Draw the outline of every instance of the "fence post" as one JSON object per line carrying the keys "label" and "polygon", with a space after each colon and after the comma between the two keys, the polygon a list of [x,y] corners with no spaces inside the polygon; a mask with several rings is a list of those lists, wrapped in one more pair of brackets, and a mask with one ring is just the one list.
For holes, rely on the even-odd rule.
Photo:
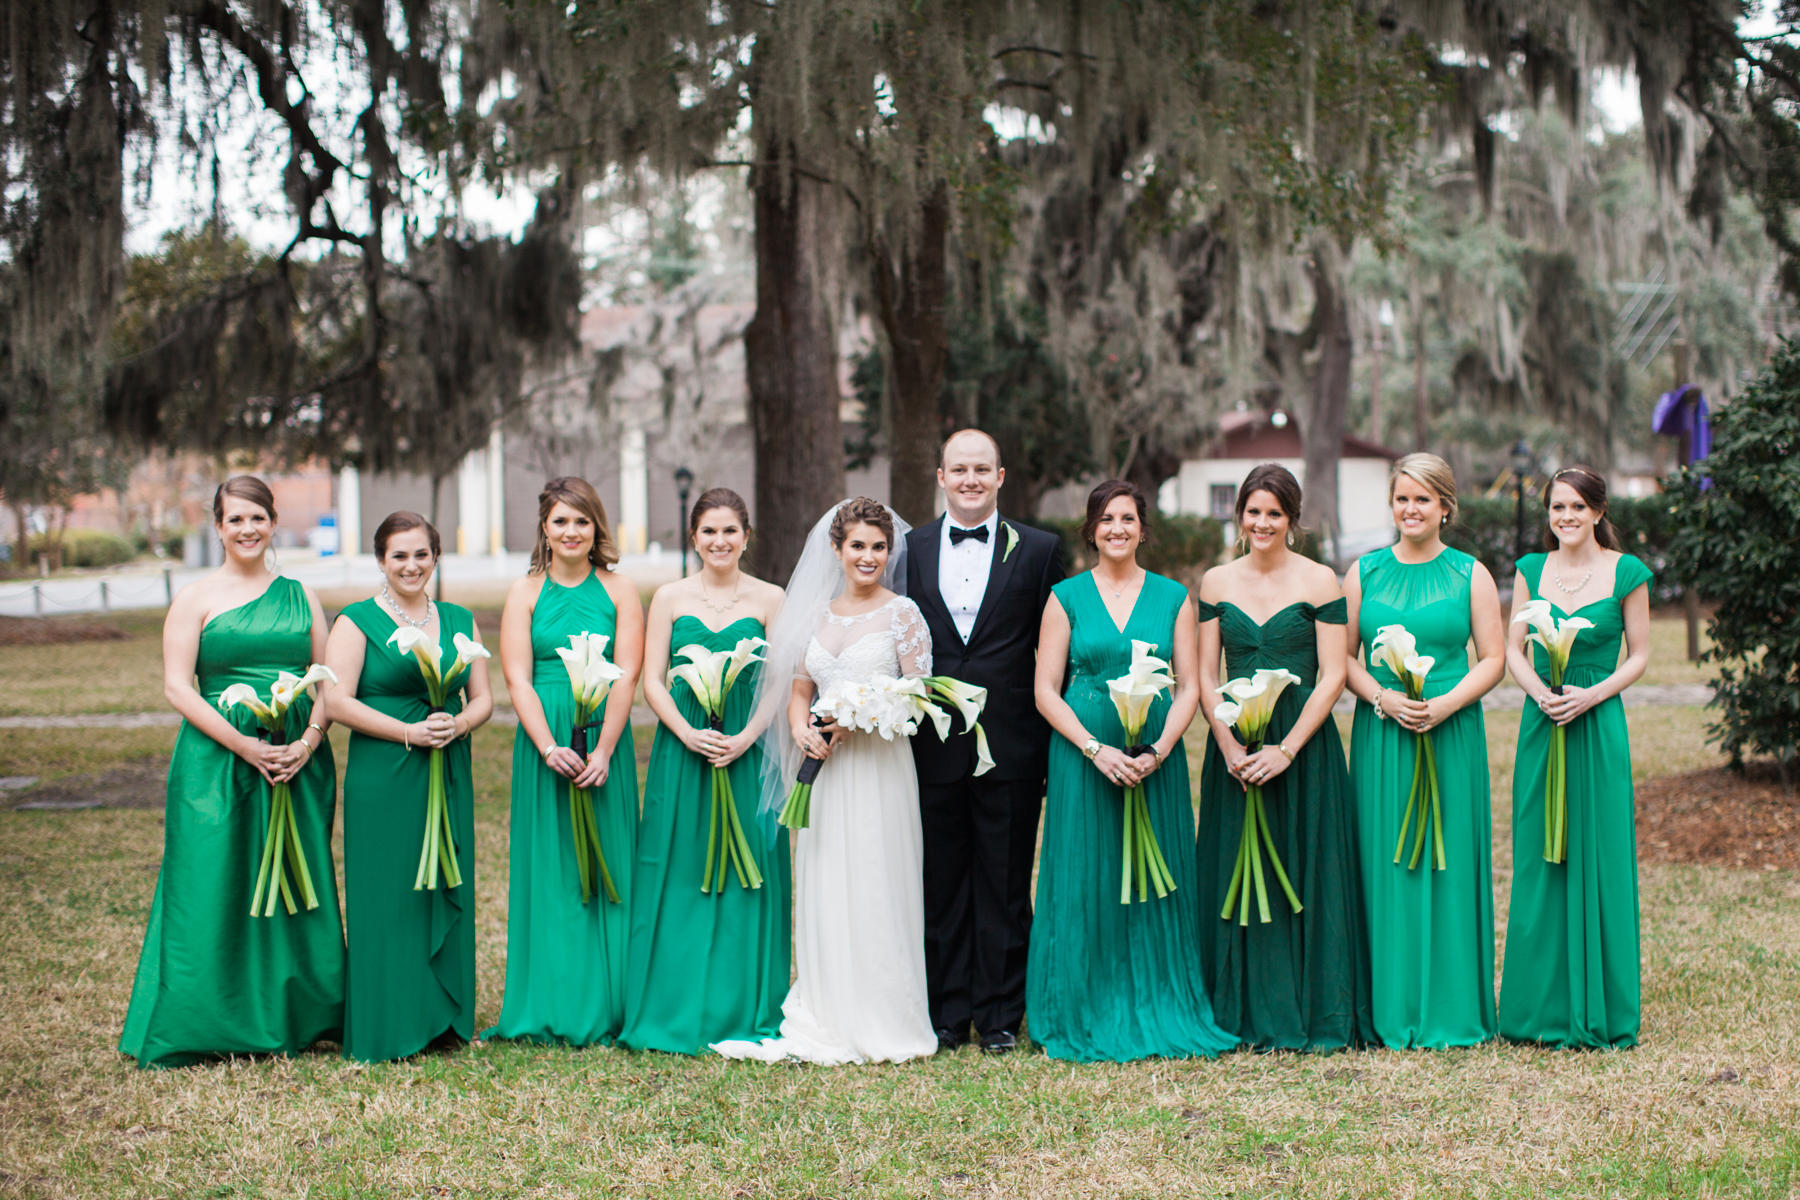
{"label": "fence post", "polygon": [[41,590],[41,584],[34,583],[32,587],[34,602],[34,611],[36,616],[43,617],[43,600]]}
{"label": "fence post", "polygon": [[172,605],[173,594],[172,589],[172,584],[171,567],[166,565],[162,569],[165,587],[165,597],[166,603]]}
{"label": "fence post", "polygon": [[103,612],[110,612],[110,604],[108,588],[108,582],[103,578],[99,583],[99,587],[101,606]]}

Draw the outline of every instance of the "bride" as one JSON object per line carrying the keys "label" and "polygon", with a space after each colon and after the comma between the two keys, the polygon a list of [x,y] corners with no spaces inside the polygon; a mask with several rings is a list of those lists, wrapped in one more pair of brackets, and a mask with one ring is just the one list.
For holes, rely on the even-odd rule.
{"label": "bride", "polygon": [[787,729],[775,720],[766,735],[763,803],[778,810],[804,756],[826,760],[813,787],[810,826],[799,833],[794,862],[796,979],[783,1005],[784,1018],[777,1038],[716,1043],[713,1048],[728,1057],[773,1061],[790,1058],[826,1064],[903,1060],[934,1054],[938,1043],[929,1019],[923,946],[922,837],[915,767],[908,742],[812,722],[810,709],[819,688],[886,675],[922,676],[931,673],[931,642],[918,606],[893,589],[904,584],[904,523],[876,501],[857,497],[826,514],[813,528],[773,628],[758,706],[779,704],[787,690]]}

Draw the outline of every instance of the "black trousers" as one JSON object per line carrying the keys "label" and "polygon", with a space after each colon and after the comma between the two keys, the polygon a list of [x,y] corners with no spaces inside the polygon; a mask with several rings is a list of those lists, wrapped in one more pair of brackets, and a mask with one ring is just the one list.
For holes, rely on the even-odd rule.
{"label": "black trousers", "polygon": [[1024,1016],[1027,956],[1032,916],[1030,890],[1044,787],[1043,780],[992,780],[969,777],[947,784],[920,784],[924,853],[925,956],[932,1026],[964,1033],[971,1021],[979,1032],[1018,1031]]}

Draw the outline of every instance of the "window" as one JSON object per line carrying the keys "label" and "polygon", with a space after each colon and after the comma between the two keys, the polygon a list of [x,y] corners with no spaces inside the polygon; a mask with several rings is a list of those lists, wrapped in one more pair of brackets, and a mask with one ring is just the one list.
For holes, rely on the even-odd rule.
{"label": "window", "polygon": [[1210,512],[1213,519],[1228,523],[1234,521],[1234,511],[1237,489],[1236,485],[1228,483],[1215,483],[1210,486]]}

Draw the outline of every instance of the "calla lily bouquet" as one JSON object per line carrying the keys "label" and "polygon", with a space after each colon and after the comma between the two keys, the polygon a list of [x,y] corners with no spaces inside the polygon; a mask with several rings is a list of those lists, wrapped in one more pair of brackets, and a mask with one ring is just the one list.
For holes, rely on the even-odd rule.
{"label": "calla lily bouquet", "polygon": [[[1417,732],[1415,736],[1415,762],[1408,802],[1396,846],[1395,863],[1401,862],[1409,826],[1416,813],[1418,821],[1411,858],[1407,864],[1408,871],[1417,867],[1424,849],[1428,823],[1432,828],[1433,868],[1442,871],[1447,867],[1442,829],[1441,799],[1433,739],[1429,732]],[[1410,701],[1422,700],[1425,679],[1435,664],[1434,657],[1417,654],[1416,638],[1401,625],[1395,624],[1379,628],[1370,648],[1374,661],[1385,665],[1400,683]]]}
{"label": "calla lily bouquet", "polygon": [[[457,888],[462,882],[448,810],[443,749],[431,748],[425,832],[414,890],[437,889],[440,870],[446,887]],[[431,713],[444,711],[448,697],[464,684],[464,676],[476,660],[492,657],[487,649],[459,631],[452,636],[457,655],[447,672],[441,669],[442,651],[440,645],[420,628],[401,624],[387,640],[402,654],[414,657],[425,680]]]}
{"label": "calla lily bouquet", "polygon": [[[1525,639],[1543,648],[1548,657],[1551,691],[1560,694],[1574,640],[1581,629],[1593,628],[1592,623],[1581,617],[1569,617],[1557,622],[1548,600],[1536,599],[1525,603],[1512,619],[1514,624],[1526,624],[1529,629]],[[1566,728],[1553,724],[1546,772],[1545,831],[1544,860],[1561,864],[1566,858],[1567,827],[1567,765]]]}
{"label": "calla lily bouquet", "polygon": [[[1220,918],[1229,920],[1236,908],[1239,925],[1249,924],[1250,896],[1253,885],[1261,924],[1271,921],[1259,842],[1269,855],[1270,865],[1294,913],[1302,912],[1302,906],[1285,872],[1267,820],[1261,785],[1245,782],[1245,810],[1238,854]],[[1229,698],[1214,708],[1213,718],[1238,729],[1250,754],[1260,751],[1278,699],[1288,686],[1301,684],[1300,677],[1284,669],[1259,669],[1249,678],[1236,678],[1221,685],[1220,692]]]}
{"label": "calla lily bouquet", "polygon": [[[569,747],[585,762],[588,752],[587,731],[597,726],[613,683],[623,677],[623,671],[605,656],[610,636],[585,632],[569,635],[570,647],[557,649],[569,676],[576,709]],[[587,903],[594,893],[596,867],[600,888],[610,902],[621,903],[621,897],[610,877],[591,804],[570,779],[568,788],[571,827],[583,904]]]}
{"label": "calla lily bouquet", "polygon": [[[702,892],[723,893],[727,861],[734,868],[741,887],[760,888],[764,882],[738,814],[727,768],[710,768],[712,801],[707,854],[702,883]],[[696,643],[677,650],[677,655],[690,661],[670,668],[669,678],[685,680],[706,714],[709,728],[722,731],[726,699],[742,672],[752,663],[764,661],[759,652],[768,646],[764,638],[741,638],[732,650],[710,650]]]}
{"label": "calla lily bouquet", "polygon": [[[1177,887],[1158,844],[1150,818],[1145,788],[1140,782],[1125,789],[1123,796],[1120,904],[1131,903],[1134,882],[1139,902],[1147,901],[1151,887],[1161,899]],[[1123,753],[1133,758],[1152,751],[1150,747],[1139,744],[1154,698],[1173,687],[1175,681],[1167,661],[1155,656],[1153,644],[1132,640],[1133,658],[1127,674],[1107,682],[1127,743]]]}
{"label": "calla lily bouquet", "polygon": [[[299,839],[289,782],[271,784],[267,829],[249,914],[273,917],[278,893],[290,917],[298,912],[286,870],[291,869],[302,901],[309,911],[320,906]],[[302,691],[321,681],[337,683],[335,675],[322,664],[312,664],[302,677],[281,671],[270,688],[270,699],[265,703],[250,684],[240,683],[227,687],[218,700],[219,709],[227,711],[241,704],[248,708],[264,728],[272,745],[286,745],[286,713]]]}

